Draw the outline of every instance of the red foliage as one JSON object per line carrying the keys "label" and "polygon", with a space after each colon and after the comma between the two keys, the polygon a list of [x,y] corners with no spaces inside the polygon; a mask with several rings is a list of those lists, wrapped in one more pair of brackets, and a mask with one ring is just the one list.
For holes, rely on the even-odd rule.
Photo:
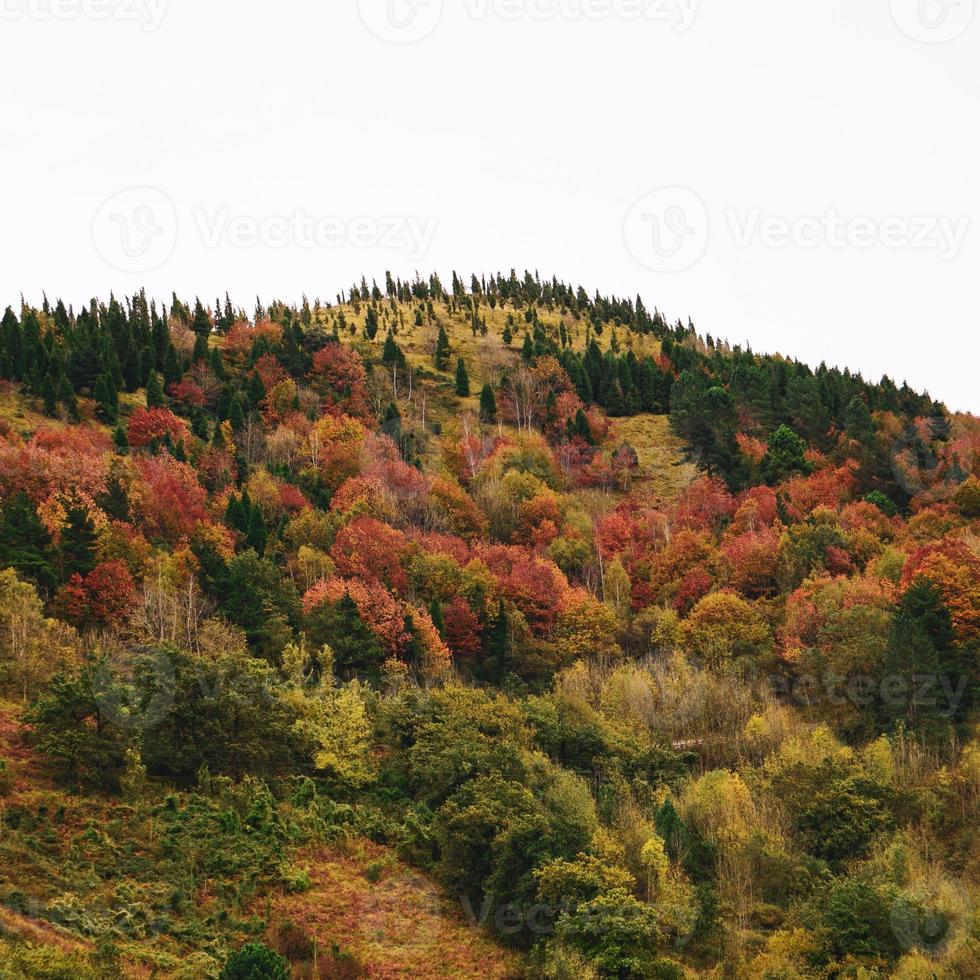
{"label": "red foliage", "polygon": [[96,566],[84,579],[78,574],[73,575],[67,585],[60,591],[56,601],[56,607],[61,617],[78,626],[91,625],[110,625],[120,623],[134,607],[136,600],[136,587],[128,568],[123,561],[109,561]]}
{"label": "red foliage", "polygon": [[787,513],[792,520],[801,521],[817,507],[824,506],[836,510],[852,498],[856,484],[854,470],[851,464],[837,469],[827,468],[808,476],[797,477],[780,486],[780,493],[783,498]]}
{"label": "red foliage", "polygon": [[738,532],[754,531],[760,528],[773,526],[778,521],[778,502],[776,492],[771,487],[759,486],[747,490],[737,498],[738,508],[733,519],[733,527]]}
{"label": "red foliage", "polygon": [[980,557],[964,540],[948,535],[944,540],[926,545],[912,555],[903,572],[902,585],[907,588],[919,577],[927,578],[941,591],[945,603],[951,614],[956,632],[961,639],[968,642],[980,638]]}
{"label": "red foliage", "polygon": [[344,576],[382,583],[396,592],[403,592],[407,587],[407,576],[400,562],[408,547],[408,541],[402,532],[371,518],[363,517],[351,522],[338,532],[330,553],[339,573]]}
{"label": "red foliage", "polygon": [[327,407],[335,409],[353,417],[366,420],[371,418],[366,385],[366,374],[361,358],[353,351],[339,343],[330,343],[314,355],[310,379],[325,395]]}
{"label": "red foliage", "polygon": [[560,600],[569,587],[568,581],[560,570],[552,562],[536,557],[521,547],[497,545],[479,549],[478,554],[497,577],[506,598],[510,599],[525,616],[533,632],[540,636],[548,636],[553,629]]}
{"label": "red foliage", "polygon": [[145,409],[139,408],[132,413],[128,428],[128,441],[133,448],[144,448],[155,440],[160,440],[169,435],[174,444],[184,442],[189,434],[186,423],[169,410],[162,408]]}
{"label": "red foliage", "polygon": [[197,524],[206,520],[206,493],[198,481],[196,472],[189,466],[166,455],[136,458],[135,465],[141,479],[132,488],[130,495],[134,516],[149,539],[161,539],[173,544],[189,538]]}
{"label": "red foliage", "polygon": [[750,531],[727,539],[723,542],[721,550],[727,573],[728,584],[750,598],[758,598],[774,594],[777,588],[776,575],[779,555],[780,535],[769,526],[758,531]]}
{"label": "red foliage", "polygon": [[190,407],[203,407],[206,403],[206,395],[204,389],[199,385],[187,379],[171,383],[168,387],[168,394],[176,401]]}
{"label": "red foliage", "polygon": [[444,617],[446,640],[454,656],[462,660],[473,662],[479,655],[482,648],[481,634],[482,627],[478,618],[469,605],[462,597],[457,596],[444,610]]}
{"label": "red foliage", "polygon": [[676,520],[678,524],[692,529],[713,532],[717,531],[724,520],[729,519],[735,514],[736,506],[735,500],[721,481],[708,477],[702,477],[687,488],[679,501],[676,512]]}
{"label": "red foliage", "polygon": [[684,577],[674,599],[674,606],[678,613],[685,616],[703,598],[711,592],[712,586],[711,576],[703,569],[695,569]]}

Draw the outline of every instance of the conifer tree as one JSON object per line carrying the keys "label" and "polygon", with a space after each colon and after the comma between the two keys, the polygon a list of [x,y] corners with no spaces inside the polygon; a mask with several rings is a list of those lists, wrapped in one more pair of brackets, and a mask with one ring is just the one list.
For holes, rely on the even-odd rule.
{"label": "conifer tree", "polygon": [[460,397],[469,397],[470,393],[470,385],[467,371],[464,359],[460,356],[457,361],[456,376],[456,394]]}
{"label": "conifer tree", "polygon": [[435,366],[438,370],[443,371],[448,370],[450,353],[450,345],[448,336],[443,325],[440,324],[436,345],[434,359]]}
{"label": "conifer tree", "polygon": [[488,424],[494,424],[497,420],[497,406],[494,392],[492,387],[489,383],[485,383],[481,391],[480,400],[480,417],[482,421]]}
{"label": "conifer tree", "polygon": [[60,545],[62,573],[63,580],[68,581],[73,574],[86,575],[96,566],[95,558],[96,538],[95,529],[87,510],[73,503],[66,511],[66,526],[62,529]]}
{"label": "conifer tree", "polygon": [[50,592],[55,588],[56,580],[53,564],[53,551],[50,535],[38,516],[34,505],[24,492],[19,492],[10,499],[0,514],[0,568],[13,568],[20,576],[33,582],[40,588]]}
{"label": "conifer tree", "polygon": [[154,369],[150,374],[146,387],[146,403],[148,408],[158,408],[165,407],[166,402],[159,375]]}

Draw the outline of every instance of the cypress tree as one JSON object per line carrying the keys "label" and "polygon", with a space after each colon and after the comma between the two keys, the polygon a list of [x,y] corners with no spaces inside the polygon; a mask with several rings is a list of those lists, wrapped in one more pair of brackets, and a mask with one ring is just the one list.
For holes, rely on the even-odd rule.
{"label": "cypress tree", "polygon": [[57,386],[57,399],[64,407],[67,413],[72,420],[78,421],[78,408],[75,394],[67,375],[61,372]]}
{"label": "cypress tree", "polygon": [[114,441],[117,451],[120,455],[124,455],[128,454],[130,448],[127,434],[123,426],[119,425],[115,430],[114,435]]}
{"label": "cypress tree", "polygon": [[166,402],[159,375],[155,370],[151,370],[146,387],[146,403],[148,408],[160,408],[165,406]]}
{"label": "cypress tree", "polygon": [[54,382],[49,371],[45,377],[41,387],[40,393],[44,406],[44,413],[50,417],[57,416],[57,394]]}
{"label": "cypress tree", "polygon": [[448,369],[450,352],[450,347],[448,335],[446,333],[444,326],[440,324],[436,345],[434,359],[435,366],[437,370],[444,371]]}
{"label": "cypress tree", "polygon": [[457,361],[456,376],[456,394],[460,397],[469,397],[470,393],[470,385],[467,371],[464,359],[460,356]]}
{"label": "cypress tree", "polygon": [[116,402],[114,389],[110,389],[110,383],[104,375],[100,375],[96,383],[94,391],[94,398],[96,402],[97,415],[103,421],[110,424],[115,422],[117,417]]}
{"label": "cypress tree", "polygon": [[489,424],[494,424],[497,420],[497,406],[494,391],[490,384],[486,383],[481,390],[480,401],[480,417],[482,421]]}
{"label": "cypress tree", "polygon": [[12,567],[22,578],[30,580],[43,590],[50,592],[56,587],[56,578],[53,565],[53,551],[50,535],[38,516],[33,504],[26,494],[19,492],[8,501],[0,515],[0,568]]}
{"label": "cypress tree", "polygon": [[96,536],[94,526],[86,509],[74,504],[67,509],[66,517],[67,522],[61,533],[60,549],[63,581],[67,581],[73,574],[86,575],[95,567],[95,556]]}

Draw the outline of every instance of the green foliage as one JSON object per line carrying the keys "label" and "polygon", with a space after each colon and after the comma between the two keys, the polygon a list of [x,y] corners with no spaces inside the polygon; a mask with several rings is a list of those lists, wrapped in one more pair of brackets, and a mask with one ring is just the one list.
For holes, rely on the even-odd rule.
{"label": "green foliage", "polygon": [[806,443],[787,426],[781,425],[770,437],[767,453],[762,462],[762,469],[767,482],[774,485],[793,473],[806,473],[810,471],[810,467],[805,458]]}
{"label": "green foliage", "polygon": [[259,943],[249,943],[230,955],[220,975],[220,980],[289,980],[289,970],[286,961],[280,956]]}

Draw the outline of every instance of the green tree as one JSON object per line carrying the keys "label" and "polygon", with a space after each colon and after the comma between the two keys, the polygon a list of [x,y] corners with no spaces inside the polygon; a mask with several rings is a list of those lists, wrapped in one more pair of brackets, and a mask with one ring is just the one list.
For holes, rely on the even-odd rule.
{"label": "green tree", "polygon": [[288,964],[283,958],[260,943],[248,943],[229,957],[220,975],[220,980],[289,980]]}
{"label": "green tree", "polygon": [[469,397],[470,393],[470,383],[464,359],[460,356],[457,361],[456,376],[456,394],[460,397]]}
{"label": "green tree", "polygon": [[38,516],[33,504],[24,492],[18,492],[6,504],[0,512],[0,568],[12,568],[22,577],[31,581],[44,591],[52,592],[57,584],[54,566],[54,553],[50,535]]}
{"label": "green tree", "polygon": [[148,408],[156,408],[165,407],[166,401],[159,376],[155,370],[150,372],[146,387],[146,403]]}
{"label": "green tree", "polygon": [[67,582],[73,574],[86,575],[96,566],[95,555],[97,539],[94,526],[87,509],[76,504],[71,504],[66,511],[66,523],[61,533],[60,550],[62,577]]}
{"label": "green tree", "polygon": [[434,356],[434,363],[437,370],[444,371],[448,370],[450,354],[450,345],[448,336],[443,325],[440,323],[436,344]]}
{"label": "green tree", "polygon": [[493,388],[489,383],[485,383],[481,391],[480,398],[480,417],[483,422],[489,424],[494,424],[497,420],[497,404]]}
{"label": "green tree", "polygon": [[768,483],[774,485],[793,473],[808,473],[811,469],[805,457],[807,447],[805,441],[785,425],[781,425],[769,438],[768,450],[762,462],[763,473]]}

